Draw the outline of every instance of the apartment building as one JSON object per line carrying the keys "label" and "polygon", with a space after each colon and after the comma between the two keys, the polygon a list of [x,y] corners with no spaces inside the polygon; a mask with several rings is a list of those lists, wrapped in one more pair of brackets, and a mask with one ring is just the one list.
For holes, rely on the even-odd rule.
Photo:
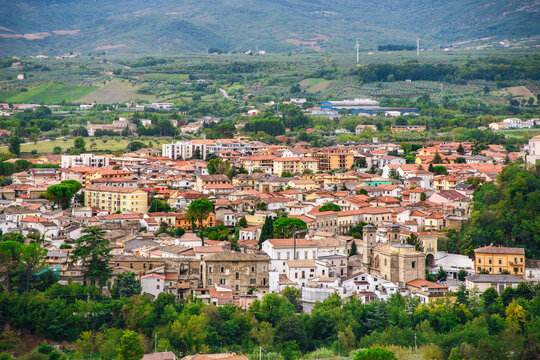
{"label": "apartment building", "polygon": [[85,197],[85,206],[96,207],[106,210],[110,213],[123,212],[129,212],[146,213],[148,209],[148,197],[147,193],[137,188],[127,187],[121,187],[97,185],[91,185],[86,187],[84,191]]}
{"label": "apartment building", "polygon": [[525,260],[525,252],[523,248],[517,248],[497,246],[490,245],[480,248],[474,250],[475,256],[475,269],[477,273],[486,272],[489,274],[499,274],[508,273],[523,278],[524,276]]}

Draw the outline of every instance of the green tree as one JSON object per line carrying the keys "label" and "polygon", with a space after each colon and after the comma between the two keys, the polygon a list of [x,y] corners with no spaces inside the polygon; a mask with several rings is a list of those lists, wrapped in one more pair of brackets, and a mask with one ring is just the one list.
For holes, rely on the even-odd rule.
{"label": "green tree", "polygon": [[15,241],[4,241],[0,243],[0,269],[6,277],[6,288],[7,292],[11,291],[12,284],[12,280],[14,273],[16,269],[20,264],[20,260],[22,251],[23,244],[19,242]]}
{"label": "green tree", "polygon": [[458,280],[461,281],[465,281],[465,279],[468,274],[466,270],[462,269],[460,269],[457,274]]}
{"label": "green tree", "polygon": [[48,187],[46,192],[45,197],[49,200],[60,206],[63,209],[67,209],[70,205],[71,201],[75,195],[82,187],[80,183],[74,180],[64,180],[59,184],[53,185]]}
{"label": "green tree", "polygon": [[248,224],[246,218],[244,217],[246,216],[242,217],[239,221],[237,225],[238,227],[243,229],[244,228],[248,227]]}
{"label": "green tree", "polygon": [[154,199],[151,203],[149,207],[148,212],[169,212],[171,209],[170,205],[168,203],[164,202],[159,199]]}
{"label": "green tree", "polygon": [[275,238],[292,238],[295,232],[301,230],[307,230],[307,224],[303,220],[295,218],[279,218],[274,222],[273,227],[273,233]]}
{"label": "green tree", "polygon": [[199,222],[199,229],[201,238],[204,246],[204,228],[203,221],[207,219],[210,214],[213,210],[213,204],[209,200],[202,198],[193,201],[189,206],[186,212],[186,214],[190,220],[191,219],[192,223]]}
{"label": "green tree", "polygon": [[426,201],[426,193],[424,192],[423,191],[420,195],[420,200],[422,201]]}
{"label": "green tree", "polygon": [[225,174],[230,170],[231,166],[231,165],[228,161],[224,161],[218,158],[213,159],[209,160],[207,167],[208,173],[212,175],[217,174]]}
{"label": "green tree", "polygon": [[465,154],[465,150],[461,143],[460,143],[456,151],[457,151],[458,154],[463,155]]}
{"label": "green tree", "polygon": [[143,142],[139,141],[132,141],[126,147],[128,151],[134,152],[145,147],[145,145]]}
{"label": "green tree", "polygon": [[92,286],[96,285],[96,281],[101,286],[105,285],[106,281],[111,277],[112,270],[108,264],[112,256],[110,253],[110,242],[105,237],[105,231],[99,227],[91,226],[82,231],[83,235],[75,241],[76,248],[72,252],[70,258],[73,263],[79,263],[85,268],[84,279],[89,279]]}
{"label": "green tree", "polygon": [[389,350],[381,348],[369,348],[371,349],[361,350],[355,356],[354,360],[397,360],[394,354]]}
{"label": "green tree", "polygon": [[301,349],[305,349],[307,345],[307,334],[306,336],[304,325],[300,317],[296,316],[288,316],[283,318],[277,323],[276,328],[276,340],[281,343],[284,344],[290,341],[294,341],[298,344]]}
{"label": "green tree", "polygon": [[349,251],[349,256],[353,256],[358,255],[358,251],[356,243],[356,242],[353,238],[351,245],[351,247]]}
{"label": "green tree", "polygon": [[53,150],[53,154],[60,155],[58,154],[62,154],[62,148],[59,146],[55,146]]}
{"label": "green tree", "polygon": [[437,150],[436,152],[433,159],[432,158],[431,164],[440,164],[442,163],[442,159],[439,153],[438,152]]}
{"label": "green tree", "polygon": [[18,136],[16,135],[12,135],[9,139],[9,151],[13,154],[20,156],[21,148],[21,144],[23,143],[22,139]]}
{"label": "green tree", "polygon": [[48,252],[47,250],[42,248],[40,245],[33,243],[22,246],[21,253],[21,265],[25,272],[26,280],[26,291],[30,291],[30,283],[31,277],[34,271],[41,268],[44,264],[45,258]]}
{"label": "green tree", "polygon": [[299,312],[302,310],[301,307],[299,300],[301,297],[301,292],[297,289],[296,288],[291,286],[288,286],[282,291],[282,295],[291,303],[295,306],[297,312]]}
{"label": "green tree", "polygon": [[140,337],[136,332],[127,330],[124,334],[121,339],[121,345],[119,353],[119,360],[140,360],[143,356],[145,351],[142,345],[142,341]]}
{"label": "green tree", "polygon": [[84,138],[81,136],[79,136],[75,138],[74,143],[74,151],[79,152],[77,153],[82,153],[86,151],[85,142]]}
{"label": "green tree", "polygon": [[266,215],[265,220],[265,221],[261,230],[261,233],[259,239],[259,248],[261,248],[263,242],[274,237],[273,227],[274,221],[272,217]]}
{"label": "green tree", "polygon": [[291,178],[295,175],[290,172],[288,171],[283,171],[281,174],[281,177],[284,178]]}
{"label": "green tree", "polygon": [[440,281],[445,281],[447,278],[447,273],[441,266],[437,274],[437,280]]}
{"label": "green tree", "polygon": [[411,233],[411,234],[406,240],[407,244],[415,246],[415,250],[419,251],[423,251],[423,247],[422,243],[418,237],[415,233]]}
{"label": "green tree", "polygon": [[333,203],[327,203],[325,204],[319,208],[319,212],[330,211],[338,212],[341,211],[341,207],[340,206]]}
{"label": "green tree", "polygon": [[282,349],[282,353],[284,360],[294,360],[300,358],[302,354],[296,341],[292,340],[293,341],[288,341],[284,343]]}
{"label": "green tree", "polygon": [[129,297],[140,294],[142,290],[141,281],[137,280],[134,273],[130,272],[131,273],[122,273],[118,274],[113,286],[111,288],[111,294],[113,298]]}

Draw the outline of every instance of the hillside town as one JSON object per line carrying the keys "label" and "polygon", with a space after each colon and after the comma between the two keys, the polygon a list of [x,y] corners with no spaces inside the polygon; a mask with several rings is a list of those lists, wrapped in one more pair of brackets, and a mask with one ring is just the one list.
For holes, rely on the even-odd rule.
{"label": "hillside town", "polygon": [[[70,261],[76,242],[90,228],[101,228],[110,244],[112,278],[103,291],[108,292],[119,275],[132,272],[140,282],[144,293],[155,299],[162,293],[173,294],[179,302],[196,298],[206,303],[218,305],[234,304],[244,308],[269,293],[279,293],[290,287],[300,290],[302,311],[310,312],[315,303],[337,293],[344,299],[356,297],[366,304],[376,299],[385,300],[395,293],[420,299],[423,304],[441,298],[463,285],[470,290],[493,286],[500,295],[506,287],[516,287],[521,281],[537,283],[540,276],[539,261],[526,258],[524,249],[489,245],[475,249],[471,256],[447,252],[441,245],[449,231],[460,231],[469,220],[474,192],[479,184],[493,183],[508,164],[519,159],[532,165],[540,159],[540,136],[533,137],[521,152],[508,152],[501,145],[491,145],[477,153],[472,142],[424,141],[412,162],[406,161],[400,144],[378,142],[317,148],[302,140],[288,145],[272,145],[250,140],[239,134],[236,138],[183,140],[162,145],[162,151],[144,148],[118,156],[83,153],[79,155],[43,155],[30,161],[35,164],[49,165],[11,174],[12,183],[1,188],[0,228],[3,234],[17,233],[40,240],[47,253],[46,266],[57,275],[60,283],[84,282],[86,270],[83,263]],[[60,194],[55,198],[47,195],[56,186],[75,182],[80,188],[66,198]],[[210,204],[210,209],[198,213],[192,209]]]}

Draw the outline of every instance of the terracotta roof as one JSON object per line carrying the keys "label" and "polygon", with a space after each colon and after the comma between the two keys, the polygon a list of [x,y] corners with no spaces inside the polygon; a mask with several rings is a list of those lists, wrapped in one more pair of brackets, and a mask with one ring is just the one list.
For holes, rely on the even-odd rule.
{"label": "terracotta roof", "polygon": [[422,279],[415,279],[417,280],[410,281],[406,283],[409,286],[420,288],[426,286],[430,289],[439,290],[448,290],[448,286],[447,286],[433,282]]}
{"label": "terracotta roof", "polygon": [[474,251],[475,253],[488,254],[515,254],[524,255],[525,253],[524,249],[522,248],[514,248],[510,247],[494,246],[490,245],[484,247],[475,249]]}
{"label": "terracotta roof", "polygon": [[94,191],[107,192],[128,193],[132,193],[138,191],[142,191],[138,188],[134,187],[119,187],[115,186],[93,185],[89,185],[83,190],[88,191]]}
{"label": "terracotta roof", "polygon": [[311,268],[316,267],[315,261],[312,259],[298,259],[296,260],[292,259],[287,261],[287,264],[289,268]]}
{"label": "terracotta roof", "polygon": [[[295,244],[293,239],[269,239],[266,241],[268,241],[275,247],[291,247]],[[297,239],[296,240],[296,246],[312,246],[314,247],[318,245],[313,241],[301,238]]]}

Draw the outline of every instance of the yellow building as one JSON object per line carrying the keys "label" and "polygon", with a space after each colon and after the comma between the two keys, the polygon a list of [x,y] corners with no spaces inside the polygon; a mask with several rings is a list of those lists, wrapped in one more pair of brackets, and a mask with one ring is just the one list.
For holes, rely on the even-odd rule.
{"label": "yellow building", "polygon": [[273,161],[273,171],[274,175],[280,176],[284,172],[288,172],[292,174],[303,174],[307,170],[312,173],[316,173],[318,171],[317,160],[313,158],[307,157],[285,157],[283,158],[275,158]]}
{"label": "yellow building", "polygon": [[523,248],[517,248],[494,246],[490,245],[485,247],[479,248],[474,250],[475,254],[475,267],[477,274],[483,271],[492,274],[508,273],[519,277],[524,277],[525,259],[525,253]]}
{"label": "yellow building", "polygon": [[334,148],[330,149],[321,149],[317,151],[312,154],[314,158],[318,160],[318,171],[326,171],[335,169],[350,168],[353,166],[354,160],[354,154],[350,151],[346,149],[337,149]]}
{"label": "yellow building", "polygon": [[456,177],[448,175],[441,175],[443,176],[438,176],[433,179],[433,189],[436,190],[454,190],[459,180]]}
{"label": "yellow building", "polygon": [[122,213],[130,211],[140,213],[146,213],[148,208],[148,197],[147,193],[137,188],[129,187],[103,186],[101,185],[90,185],[84,189],[85,197],[85,206],[98,207],[115,214],[118,210]]}

